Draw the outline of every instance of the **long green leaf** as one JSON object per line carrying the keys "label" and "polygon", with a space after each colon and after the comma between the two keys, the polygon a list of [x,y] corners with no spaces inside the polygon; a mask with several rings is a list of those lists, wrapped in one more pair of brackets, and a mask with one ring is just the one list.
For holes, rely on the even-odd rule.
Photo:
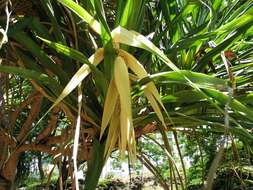
{"label": "long green leaf", "polygon": [[204,88],[209,89],[209,88],[222,90],[226,90],[227,86],[227,80],[221,79],[208,75],[200,73],[185,70],[181,70],[177,72],[173,71],[167,72],[163,72],[149,76],[148,78],[144,78],[143,80],[140,80],[140,84],[144,84],[149,81],[154,80],[155,82],[166,83],[177,83],[191,86],[191,83],[189,83],[189,80],[199,87],[200,88]]}
{"label": "long green leaf", "polygon": [[38,36],[37,37],[44,42],[51,48],[55,50],[59,53],[66,56],[71,58],[79,62],[87,64],[90,64],[88,59],[84,54],[79,51],[62,44],[50,41],[50,40],[45,39]]}
{"label": "long green leaf", "polygon": [[42,73],[37,71],[25,69],[23,68],[8,66],[4,66],[0,65],[0,71],[3,72],[12,74],[16,75],[20,75],[22,77],[27,79],[31,79],[40,82],[41,84],[48,85],[57,85],[56,81],[48,76],[48,75]]}
{"label": "long green leaf", "polygon": [[[52,4],[52,0],[40,0],[43,8],[46,13],[48,16],[52,24],[53,32],[54,35],[56,39],[56,41],[60,42],[64,44],[65,44],[65,37],[61,30],[60,31],[60,27],[57,20],[57,16],[53,6]],[[43,37],[47,39],[53,40],[50,38],[42,36]],[[37,35],[39,35],[38,33]]]}
{"label": "long green leaf", "polygon": [[[231,102],[231,108],[238,114],[250,120],[251,121],[253,121],[253,110],[252,110],[248,107],[243,104],[237,100],[235,99],[234,98]],[[222,105],[225,105],[228,100],[229,97],[223,93],[216,90],[208,89],[203,90],[207,93],[207,95],[211,97],[217,101]]]}
{"label": "long green leaf", "polygon": [[59,2],[70,9],[71,10],[75,13],[84,21],[97,33],[101,35],[101,28],[100,23],[96,20],[82,7],[73,1],[71,0],[56,0]]}
{"label": "long green leaf", "polygon": [[54,73],[55,75],[59,77],[60,81],[64,84],[66,84],[68,81],[68,76],[66,72],[57,64],[55,64],[51,58],[41,49],[41,47],[36,44],[29,36],[22,32],[18,32],[20,33],[14,33],[16,34],[11,37],[13,38],[27,48],[32,54],[38,58],[42,65],[43,65],[48,69]]}

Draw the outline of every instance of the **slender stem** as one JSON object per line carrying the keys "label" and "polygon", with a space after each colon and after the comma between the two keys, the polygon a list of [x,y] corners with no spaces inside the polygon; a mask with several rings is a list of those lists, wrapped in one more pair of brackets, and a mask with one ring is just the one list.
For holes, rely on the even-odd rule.
{"label": "slender stem", "polygon": [[173,133],[175,141],[177,148],[181,163],[183,170],[185,181],[185,187],[187,185],[187,181],[186,170],[183,158],[179,145],[177,133],[176,131],[173,131]]}
{"label": "slender stem", "polygon": [[[144,136],[150,139],[162,149],[166,154],[168,158],[168,161],[170,165],[170,170],[173,170],[174,172],[173,168],[174,165],[177,174],[179,178],[180,182],[182,186],[182,189],[185,189],[184,186],[182,179],[182,178],[179,171],[173,158],[171,154],[168,150],[167,148],[166,150],[166,146],[164,147],[157,141],[153,138],[149,136]],[[166,140],[168,144],[168,140],[166,135],[165,133],[165,137],[166,139],[163,138],[164,143]],[[172,181],[174,177],[173,176],[173,172],[171,173],[170,174],[171,179]]]}
{"label": "slender stem", "polygon": [[153,165],[148,158],[147,159],[144,153],[140,153],[140,155],[137,155],[137,157],[149,170],[159,181],[159,182],[165,190],[169,190],[170,189],[166,182],[163,178],[160,173]]}

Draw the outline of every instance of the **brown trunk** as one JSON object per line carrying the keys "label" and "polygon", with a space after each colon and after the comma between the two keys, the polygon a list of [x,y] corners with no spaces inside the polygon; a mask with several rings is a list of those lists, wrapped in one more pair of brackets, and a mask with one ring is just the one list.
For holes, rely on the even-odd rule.
{"label": "brown trunk", "polygon": [[1,170],[1,169],[3,166],[6,158],[8,154],[7,147],[6,143],[4,142],[0,142],[0,148],[1,152],[0,157],[0,172]]}
{"label": "brown trunk", "polygon": [[14,154],[10,156],[8,160],[2,167],[0,171],[0,190],[10,190],[14,189],[14,182],[16,175],[16,169],[18,161],[18,159],[20,154],[18,153],[19,154]]}
{"label": "brown trunk", "polygon": [[[2,164],[0,168],[0,190],[8,190],[12,189],[12,185],[14,181],[16,170],[16,166],[15,159],[11,161],[8,165],[4,164],[4,160],[5,161],[7,156],[8,156],[7,146],[4,145],[4,143],[0,143],[0,150],[3,150],[0,160],[2,158],[1,162]],[[4,149],[1,149],[1,145],[3,145]]]}
{"label": "brown trunk", "polygon": [[8,160],[2,169],[1,174],[4,178],[11,182],[13,182],[15,178],[16,174],[16,169],[18,162],[18,158],[19,160],[20,153],[14,153]]}
{"label": "brown trunk", "polygon": [[7,180],[0,176],[0,190],[9,190],[11,187],[11,183]]}
{"label": "brown trunk", "polygon": [[[6,159],[8,155],[8,144],[4,141],[0,141],[0,152],[1,150],[0,157],[0,190],[9,190],[11,186],[11,184],[9,180],[4,177],[1,173],[2,169],[4,168],[4,164]],[[3,94],[2,86],[4,83],[4,75],[0,73],[0,129],[2,133],[0,134],[0,137],[3,138],[5,137],[1,136],[1,134],[4,134],[3,131],[7,129],[8,127],[7,118],[5,114],[5,107],[4,109],[5,102]]]}
{"label": "brown trunk", "polygon": [[38,160],[38,167],[40,175],[40,179],[43,180],[45,177],[42,165],[42,155],[40,151],[37,156]]}
{"label": "brown trunk", "polygon": [[68,163],[65,156],[64,159],[61,165],[59,165],[59,168],[58,166],[60,173],[60,175],[57,182],[57,186],[56,188],[57,190],[61,190],[65,188],[63,187],[66,187],[67,183],[66,185],[68,176],[68,170],[67,165],[68,167]]}

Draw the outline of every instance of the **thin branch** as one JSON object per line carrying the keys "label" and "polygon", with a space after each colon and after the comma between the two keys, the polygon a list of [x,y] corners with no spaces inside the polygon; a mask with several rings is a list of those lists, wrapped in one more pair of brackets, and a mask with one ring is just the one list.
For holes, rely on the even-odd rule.
{"label": "thin branch", "polygon": [[51,145],[56,144],[60,144],[64,142],[69,142],[73,136],[73,131],[71,129],[67,128],[63,130],[62,131],[61,135],[55,136],[50,136],[46,138],[43,139],[43,143],[44,142]]}
{"label": "thin branch", "polygon": [[187,181],[186,170],[182,154],[180,148],[178,140],[177,132],[175,131],[173,131],[173,133],[175,141],[177,148],[181,163],[183,170],[185,181],[185,187],[187,185]]}
{"label": "thin branch", "polygon": [[13,130],[16,121],[19,115],[22,110],[23,109],[30,104],[33,100],[35,98],[40,95],[39,94],[37,91],[29,95],[26,99],[26,101],[25,99],[13,113],[12,111],[10,118],[11,116],[11,123],[10,125]]}
{"label": "thin branch", "polygon": [[159,182],[165,190],[169,190],[170,189],[168,185],[161,175],[160,173],[155,166],[153,166],[149,159],[144,156],[144,154],[140,153],[140,155],[137,155],[137,157],[149,170],[159,181]]}
{"label": "thin branch", "polygon": [[23,141],[25,137],[30,133],[27,133],[31,130],[32,124],[38,115],[40,111],[41,101],[42,103],[43,98],[42,96],[38,96],[34,98],[34,101],[31,108],[30,113],[22,127],[20,132],[18,136],[17,137],[17,141],[21,142],[20,141],[22,140]]}
{"label": "thin branch", "polygon": [[[182,178],[180,174],[179,169],[178,169],[174,159],[173,158],[170,152],[169,153],[166,147],[166,146],[161,145],[157,140],[149,136],[144,136],[150,139],[151,140],[163,150],[164,150],[165,153],[168,158],[168,161],[170,165],[172,172],[171,179],[175,178],[173,179],[175,179],[175,183],[177,183],[176,180],[176,178],[173,168],[174,167],[179,178],[180,182],[182,186],[182,189],[185,189],[184,186]],[[164,142],[164,139],[163,140]]]}
{"label": "thin branch", "polygon": [[38,136],[36,140],[39,141],[46,138],[47,137],[51,134],[51,133],[56,127],[57,122],[58,114],[60,110],[58,107],[54,107],[56,108],[53,108],[51,115],[50,121],[49,122],[48,127],[45,128]]}

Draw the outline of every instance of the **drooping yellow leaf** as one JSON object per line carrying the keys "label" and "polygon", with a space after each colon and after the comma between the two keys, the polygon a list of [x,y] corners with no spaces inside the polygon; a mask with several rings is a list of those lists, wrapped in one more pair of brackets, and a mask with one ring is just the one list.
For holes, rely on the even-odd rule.
{"label": "drooping yellow leaf", "polygon": [[146,89],[144,89],[144,93],[147,98],[149,101],[151,105],[159,119],[162,123],[164,127],[166,127],[164,119],[161,111],[158,104],[157,103],[151,92]]}
{"label": "drooping yellow leaf", "polygon": [[[128,67],[138,76],[140,77],[140,79],[144,78],[148,76],[148,74],[145,69],[139,61],[133,56],[127,52],[123,50],[119,50],[120,56],[121,54],[124,58],[126,62]],[[159,92],[158,91],[153,82],[150,82],[146,85],[148,90],[152,93],[155,98],[164,109],[166,111],[161,101]]]}
{"label": "drooping yellow leaf", "polygon": [[137,75],[130,73],[129,72],[129,77],[130,81],[134,81],[139,80],[139,77]]}
{"label": "drooping yellow leaf", "polygon": [[166,55],[149,40],[144,36],[143,35],[133,31],[130,31],[120,26],[119,26],[113,30],[112,33],[112,37],[115,43],[120,43],[135,47],[141,48],[146,50],[156,55],[166,64],[173,70],[175,71],[179,71],[179,70],[170,60]]}
{"label": "drooping yellow leaf", "polygon": [[106,98],[105,100],[103,113],[102,120],[100,135],[100,140],[102,136],[113,114],[117,100],[118,100],[118,93],[115,84],[114,79],[112,79],[108,88]]}
{"label": "drooping yellow leaf", "polygon": [[104,48],[100,48],[94,53],[96,54],[94,54],[89,58],[89,62],[94,65],[97,66],[104,58]]}
{"label": "drooping yellow leaf", "polygon": [[[91,71],[88,65],[84,64],[75,74],[66,86],[62,92],[54,102],[53,104],[47,111],[39,120],[37,123],[37,124],[41,122],[50,111],[58,104],[77,87],[77,86]],[[95,66],[97,66],[104,58],[104,48],[100,48],[89,58],[89,62]]]}
{"label": "drooping yellow leaf", "polygon": [[119,144],[120,154],[123,159],[123,155],[124,156],[126,149],[127,151],[127,146],[129,138],[130,124],[130,119],[127,115],[127,114],[124,109],[121,109],[120,116],[120,130],[121,140],[121,144]]}
{"label": "drooping yellow leaf", "polygon": [[136,35],[132,33],[126,29],[120,26],[116,28],[111,32],[111,35],[113,39],[113,40],[117,45],[117,43],[121,43],[131,46],[137,47],[141,46],[141,43],[136,40]]}
{"label": "drooping yellow leaf", "polygon": [[122,58],[118,56],[115,60],[114,70],[114,74],[115,84],[119,94],[121,106],[121,109],[124,109],[129,117],[130,115],[131,117],[131,101],[130,88],[130,84],[128,72],[128,69],[125,62]]}
{"label": "drooping yellow leaf", "polygon": [[134,56],[123,50],[119,49],[119,55],[123,57],[127,65],[140,79],[144,78],[148,76],[148,74],[145,69],[138,61]]}
{"label": "drooping yellow leaf", "polygon": [[[84,78],[88,76],[88,75],[91,71],[88,65],[85,64],[80,67],[80,68],[71,79],[62,92],[59,96],[55,101],[54,103],[49,109],[46,113],[45,115],[48,113],[59,103],[74,90],[77,86]],[[102,48],[100,48],[89,58],[89,62],[94,65],[96,66],[103,60],[104,56],[104,49]],[[42,119],[44,117],[43,115]]]}
{"label": "drooping yellow leaf", "polygon": [[119,128],[120,130],[120,126],[119,109],[118,111],[117,107],[119,107],[119,104],[116,108],[113,113],[112,118],[110,122],[110,124],[107,138],[105,148],[104,156],[106,159],[104,160],[107,160],[116,144],[118,139],[119,139],[120,133]]}
{"label": "drooping yellow leaf", "polygon": [[[141,79],[148,76],[148,74],[145,69],[139,61],[133,56],[127,52],[123,50],[119,50],[119,55],[121,55],[125,60],[128,67]],[[146,84],[146,91],[148,91],[152,94],[155,99],[160,105],[163,109],[167,115],[168,115],[166,110],[161,100],[160,95],[154,83],[152,82],[150,82]],[[159,107],[158,105],[158,109],[160,109]]]}
{"label": "drooping yellow leaf", "polygon": [[119,132],[120,128],[119,130],[119,124],[115,129],[116,130],[111,132],[111,137],[112,138],[108,139],[108,147],[107,147],[105,155],[104,156],[106,161],[108,158],[111,154],[114,148],[116,147],[117,141],[119,138],[120,130]]}
{"label": "drooping yellow leaf", "polygon": [[163,104],[161,100],[160,95],[156,87],[153,82],[151,82],[146,85],[147,87],[146,89],[151,92],[154,97],[156,100],[158,102],[165,112],[167,115],[167,111]]}
{"label": "drooping yellow leaf", "polygon": [[129,143],[130,135],[130,131],[133,130],[132,116],[131,107],[131,103],[130,84],[128,72],[128,69],[124,60],[124,59],[119,56],[115,59],[114,72],[114,77],[117,90],[118,90],[120,102],[120,141],[121,139],[119,146],[121,152],[121,156],[126,150],[128,146],[129,151],[130,150],[136,147],[131,147]]}

